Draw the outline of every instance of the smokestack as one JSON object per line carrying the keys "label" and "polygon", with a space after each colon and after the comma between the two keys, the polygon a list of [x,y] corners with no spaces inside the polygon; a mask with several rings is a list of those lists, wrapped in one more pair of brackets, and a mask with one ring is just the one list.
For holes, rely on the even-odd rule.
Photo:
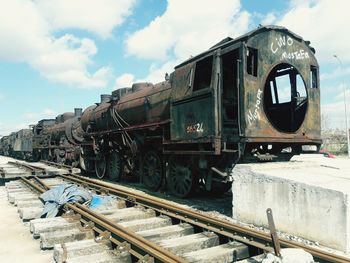
{"label": "smokestack", "polygon": [[107,94],[102,94],[101,97],[101,103],[108,102],[111,100],[111,95]]}
{"label": "smokestack", "polygon": [[82,114],[82,108],[75,108],[74,111],[75,117],[80,117]]}

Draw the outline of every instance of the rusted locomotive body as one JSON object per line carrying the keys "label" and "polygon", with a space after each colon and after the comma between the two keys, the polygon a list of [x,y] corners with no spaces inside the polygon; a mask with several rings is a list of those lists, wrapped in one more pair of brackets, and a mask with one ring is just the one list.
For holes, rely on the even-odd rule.
{"label": "rusted locomotive body", "polygon": [[80,144],[83,140],[81,127],[80,123],[81,109],[75,109],[75,112],[70,112],[58,115],[55,120],[53,119],[47,119],[39,121],[37,125],[33,129],[33,152],[36,160],[47,160],[77,166],[79,162],[80,148]]}
{"label": "rusted locomotive body", "polygon": [[7,156],[9,156],[10,148],[10,137],[8,136],[3,136],[0,140],[0,155]]}
{"label": "rusted locomotive body", "polygon": [[167,187],[177,196],[186,197],[194,187],[201,185],[209,191],[220,192],[229,188],[232,180],[231,170],[237,162],[267,160],[289,160],[293,155],[301,153],[303,145],[311,145],[317,150],[321,144],[320,131],[320,97],[318,64],[310,43],[283,27],[259,27],[259,28],[236,39],[226,38],[205,52],[186,61],[176,67],[174,72],[164,82],[154,85],[147,83],[134,84],[131,89],[125,89],[114,91],[111,97],[105,97],[100,103],[85,110],[81,120],[86,139],[92,143],[93,147],[83,146],[83,155],[85,163],[95,162],[95,169],[99,178],[107,175],[114,179],[119,180],[123,174],[130,172],[139,176],[144,184],[154,190],[158,189],[166,177]]}
{"label": "rusted locomotive body", "polygon": [[30,129],[22,129],[16,132],[12,132],[10,135],[2,137],[0,141],[0,154],[5,156],[9,156],[15,158],[26,160],[31,160],[32,158],[32,130]]}
{"label": "rusted locomotive body", "polygon": [[32,158],[32,137],[33,137],[31,129],[24,129],[20,130],[14,134],[12,152],[11,157],[17,158],[25,160],[31,160]]}
{"label": "rusted locomotive body", "polygon": [[34,161],[38,161],[42,159],[44,160],[48,160],[49,158],[49,151],[50,139],[46,132],[47,127],[48,127],[55,124],[55,119],[41,119],[37,124],[33,126],[33,159]]}

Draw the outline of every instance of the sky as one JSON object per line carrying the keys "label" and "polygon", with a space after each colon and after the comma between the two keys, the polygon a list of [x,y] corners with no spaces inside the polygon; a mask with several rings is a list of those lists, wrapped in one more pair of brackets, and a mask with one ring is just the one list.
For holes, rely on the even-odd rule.
{"label": "sky", "polygon": [[344,100],[344,89],[346,96],[348,115],[350,125],[350,36],[348,27],[350,23],[350,1],[346,0],[241,0],[93,0],[0,0],[0,136],[26,127],[44,118],[53,118],[63,112],[72,111],[76,107],[86,108],[99,100],[100,94],[107,94],[118,88],[129,86],[134,82],[145,81],[156,83],[164,80],[165,72],[171,73],[176,65],[190,57],[206,50],[227,36],[236,37],[262,25],[274,24],[284,26],[309,41],[316,50],[316,56],[320,65],[321,87],[321,110],[326,128],[345,129]]}

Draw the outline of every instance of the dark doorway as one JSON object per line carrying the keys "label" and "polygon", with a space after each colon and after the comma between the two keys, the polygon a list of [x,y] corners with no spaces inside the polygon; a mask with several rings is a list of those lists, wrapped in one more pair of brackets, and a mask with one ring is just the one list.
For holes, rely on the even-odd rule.
{"label": "dark doorway", "polygon": [[239,48],[222,55],[222,59],[221,63],[222,67],[222,105],[223,131],[224,135],[234,134],[238,135],[238,105],[237,101],[238,89],[238,68],[239,52]]}

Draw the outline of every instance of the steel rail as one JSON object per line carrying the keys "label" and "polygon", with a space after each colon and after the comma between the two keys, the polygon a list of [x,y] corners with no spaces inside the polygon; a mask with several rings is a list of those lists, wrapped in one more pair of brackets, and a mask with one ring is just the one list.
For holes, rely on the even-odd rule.
{"label": "steel rail", "polygon": [[[268,251],[273,251],[273,246],[271,238],[269,234],[258,231],[216,218],[191,210],[182,207],[152,196],[141,194],[124,189],[116,185],[111,185],[107,183],[73,174],[67,175],[58,175],[65,179],[72,181],[81,185],[86,185],[98,191],[102,191],[110,193],[126,199],[128,201],[143,205],[158,211],[161,213],[209,230],[249,245]],[[350,263],[349,259],[343,256],[327,252],[292,241],[280,238],[281,247],[288,248],[300,248],[312,254],[315,260],[319,262],[329,262]]]}
{"label": "steel rail", "polygon": [[17,162],[10,161],[7,163],[15,166],[20,167],[21,167],[30,171],[33,175],[38,171],[39,171],[43,174],[46,174],[46,169],[42,167],[39,167],[35,166],[20,162],[16,161]]}
{"label": "steel rail", "polygon": [[59,168],[63,168],[62,169],[64,168],[69,170],[70,173],[71,171],[72,173],[73,167],[68,165],[62,164],[57,163],[45,160],[41,160],[40,162],[47,165],[52,166]]}
{"label": "steel rail", "polygon": [[41,180],[36,176],[33,177],[33,178],[36,182],[42,186],[44,190],[48,190],[51,188],[47,185]]}
{"label": "steel rail", "polygon": [[95,212],[80,204],[76,203],[77,204],[66,204],[67,207],[72,210],[86,218],[101,226],[115,235],[114,238],[121,239],[126,241],[130,244],[132,249],[136,251],[140,251],[140,255],[144,250],[148,254],[161,262],[187,262],[187,261],[171,252],[166,250],[152,242],[147,240],[124,227],[119,224],[110,221],[106,217]]}
{"label": "steel rail", "polygon": [[[120,245],[120,241],[125,241],[131,245],[131,249],[135,253],[130,253],[141,259],[148,255],[154,258],[157,262],[182,263],[188,262],[187,261],[171,252],[163,248],[135,233],[120,225],[109,220],[105,216],[101,215],[82,205],[77,203],[71,204],[67,203],[65,206],[69,209],[72,210],[83,217],[93,222],[100,227],[108,231],[112,234],[114,239],[118,240]],[[37,177],[33,177],[41,186],[41,187],[33,183],[29,180],[23,177],[20,179],[25,182],[29,187],[33,188],[40,193],[45,192],[49,187]]]}

